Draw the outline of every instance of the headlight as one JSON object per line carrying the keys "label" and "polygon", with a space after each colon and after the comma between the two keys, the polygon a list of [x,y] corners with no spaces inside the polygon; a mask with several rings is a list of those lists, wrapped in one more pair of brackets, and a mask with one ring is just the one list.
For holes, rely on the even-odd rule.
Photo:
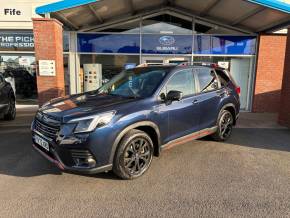
{"label": "headlight", "polygon": [[115,111],[110,111],[112,112],[108,112],[92,116],[85,117],[81,118],[74,119],[69,121],[68,123],[75,123],[77,124],[75,128],[74,133],[82,133],[89,132],[93,131],[97,127],[103,126],[107,124],[111,121],[115,114]]}

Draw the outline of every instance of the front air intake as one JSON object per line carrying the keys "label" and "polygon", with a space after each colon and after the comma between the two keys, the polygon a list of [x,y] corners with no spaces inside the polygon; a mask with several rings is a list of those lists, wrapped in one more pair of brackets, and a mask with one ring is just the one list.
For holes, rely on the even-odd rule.
{"label": "front air intake", "polygon": [[71,152],[72,159],[73,159],[75,164],[74,167],[87,168],[92,168],[96,166],[96,161],[95,159],[89,150],[82,150],[72,149]]}

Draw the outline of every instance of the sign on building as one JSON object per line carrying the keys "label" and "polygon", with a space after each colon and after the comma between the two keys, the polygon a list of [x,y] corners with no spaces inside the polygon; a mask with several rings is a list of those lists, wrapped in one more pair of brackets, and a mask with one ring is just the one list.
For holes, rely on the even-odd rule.
{"label": "sign on building", "polygon": [[30,66],[31,62],[30,64],[30,61],[28,57],[22,57],[18,59],[19,65],[24,66]]}
{"label": "sign on building", "polygon": [[0,20],[3,21],[31,21],[32,13],[32,9],[31,5],[27,4],[14,4],[3,2],[1,3],[0,14]]}
{"label": "sign on building", "polygon": [[10,49],[25,50],[29,50],[34,49],[34,38],[32,33],[0,33],[0,50],[2,49],[6,50]]}
{"label": "sign on building", "polygon": [[39,60],[39,76],[54,76],[56,75],[55,66],[55,60]]}
{"label": "sign on building", "polygon": [[223,68],[225,69],[229,69],[229,62],[227,61],[218,61],[218,65]]}
{"label": "sign on building", "polygon": [[85,64],[83,65],[84,71],[84,90],[85,92],[95,90],[99,88],[102,84],[102,64]]}

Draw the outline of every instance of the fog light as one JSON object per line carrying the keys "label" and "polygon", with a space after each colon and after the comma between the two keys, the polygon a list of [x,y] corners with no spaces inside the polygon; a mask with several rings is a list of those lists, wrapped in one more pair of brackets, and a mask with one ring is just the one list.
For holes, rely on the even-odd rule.
{"label": "fog light", "polygon": [[92,168],[96,166],[96,161],[91,157],[87,158],[74,158],[75,166],[75,167],[88,168]]}

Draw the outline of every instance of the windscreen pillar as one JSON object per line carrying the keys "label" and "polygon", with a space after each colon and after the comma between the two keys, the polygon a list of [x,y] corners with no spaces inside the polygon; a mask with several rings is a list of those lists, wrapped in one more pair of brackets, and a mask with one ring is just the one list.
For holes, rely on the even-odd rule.
{"label": "windscreen pillar", "polygon": [[37,84],[39,105],[41,105],[53,98],[56,98],[64,95],[65,91],[64,73],[63,58],[63,30],[62,23],[55,19],[45,18],[33,18],[33,28],[35,48],[35,55],[37,66]]}
{"label": "windscreen pillar", "polygon": [[290,28],[288,28],[288,32],[286,46],[285,58],[284,67],[283,79],[282,83],[281,98],[280,108],[279,115],[279,123],[284,126],[286,126],[290,128]]}

